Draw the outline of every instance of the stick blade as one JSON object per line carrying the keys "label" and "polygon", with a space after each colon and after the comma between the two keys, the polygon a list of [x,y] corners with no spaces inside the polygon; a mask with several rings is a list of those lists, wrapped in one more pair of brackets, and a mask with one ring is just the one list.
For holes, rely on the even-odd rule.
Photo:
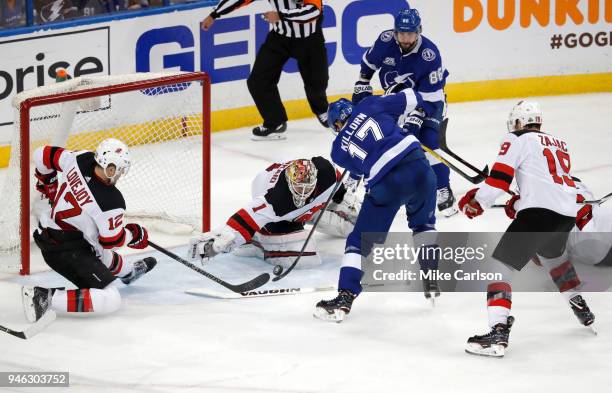
{"label": "stick blade", "polygon": [[249,281],[239,285],[232,285],[227,288],[237,293],[250,291],[254,289],[258,288],[266,284],[270,279],[270,273],[264,273],[260,275]]}
{"label": "stick blade", "polygon": [[55,312],[51,310],[49,310],[37,321],[30,326],[30,327],[23,331],[24,339],[28,339],[33,337],[49,326],[55,320],[57,316]]}
{"label": "stick blade", "polygon": [[220,299],[239,299],[261,297],[292,295],[334,290],[335,286],[330,286],[326,287],[307,287],[303,288],[299,287],[291,288],[266,289],[255,291],[249,291],[240,293],[224,292],[217,291],[206,288],[194,288],[186,290],[185,293],[196,296]]}

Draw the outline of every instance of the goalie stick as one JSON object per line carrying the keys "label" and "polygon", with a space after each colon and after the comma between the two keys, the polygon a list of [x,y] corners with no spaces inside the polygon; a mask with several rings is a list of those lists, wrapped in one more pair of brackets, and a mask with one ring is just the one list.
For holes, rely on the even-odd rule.
{"label": "goalie stick", "polygon": [[196,296],[223,299],[239,299],[259,297],[277,296],[288,295],[292,295],[325,291],[335,290],[335,286],[331,286],[327,287],[310,287],[302,288],[298,287],[292,288],[285,288],[271,289],[252,291],[248,291],[240,293],[232,293],[216,291],[206,288],[194,288],[186,290],[185,293]]}
{"label": "goalie stick", "polygon": [[[612,193],[610,193],[597,200],[586,200],[581,202],[577,202],[577,204],[585,205],[588,204],[592,204],[601,205],[612,198]],[[504,208],[506,204],[495,204],[491,206],[494,208]]]}
{"label": "goalie stick", "polygon": [[22,331],[14,330],[0,325],[0,331],[4,332],[11,335],[25,340],[33,337],[39,333],[51,324],[56,318],[56,314],[53,310],[49,310],[37,321],[30,325],[29,327]]}
{"label": "goalie stick", "polygon": [[306,239],[299,254],[291,265],[283,272],[282,266],[278,265],[275,266],[273,271],[276,276],[271,280],[275,282],[278,281],[288,275],[295,267],[299,261],[302,256],[307,245],[310,239],[313,235],[318,224],[320,220],[327,208],[331,200],[342,183],[344,178],[348,172],[346,168],[342,174],[340,178],[336,183],[331,193],[320,212],[314,222],[309,234]]}
{"label": "goalie stick", "polygon": [[149,241],[148,243],[151,247],[191,269],[234,292],[239,293],[251,291],[264,285],[270,280],[270,276],[268,273],[264,273],[247,282],[237,285],[231,284],[192,264],[175,254],[153,242]]}

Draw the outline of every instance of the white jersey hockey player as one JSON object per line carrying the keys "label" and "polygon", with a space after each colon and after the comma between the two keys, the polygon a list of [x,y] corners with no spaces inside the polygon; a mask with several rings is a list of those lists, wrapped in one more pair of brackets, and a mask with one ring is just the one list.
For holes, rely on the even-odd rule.
{"label": "white jersey hockey player", "polygon": [[[568,251],[571,262],[601,266],[612,266],[612,211],[596,204],[586,204],[578,211],[576,219],[576,224],[570,233],[567,244]],[[581,183],[577,182],[579,189],[578,201],[593,200],[594,198],[593,194],[587,189]]]}
{"label": "white jersey hockey player", "polygon": [[[229,218],[225,226],[217,230],[205,233],[191,240],[187,259],[203,261],[220,253],[232,252],[238,256],[257,256],[274,265],[290,266],[298,255],[308,235],[303,225],[314,219],[329,197],[339,177],[338,173],[330,161],[322,157],[314,157],[310,159],[299,159],[282,163],[274,163],[256,176],[252,184],[252,200]],[[353,192],[341,185],[334,196],[317,227],[320,232],[343,237],[347,236],[352,230],[360,204]],[[317,252],[315,240],[311,238],[300,260],[298,267],[311,267],[321,264],[321,259]]]}
{"label": "white jersey hockey player", "polygon": [[[566,245],[569,260],[573,263],[604,267],[605,266],[612,266],[612,211],[597,204],[584,204],[578,211],[576,218],[576,224],[570,233]],[[586,200],[595,200],[594,195],[579,181],[575,178],[579,193],[577,200],[580,204]],[[537,265],[541,265],[539,259],[535,256],[534,261]]]}
{"label": "white jersey hockey player", "polygon": [[[515,176],[521,194],[508,201],[507,209],[516,211],[516,218],[507,229],[493,253],[493,263],[500,263],[514,270],[521,270],[536,254],[549,271],[556,270],[565,272],[559,277],[569,304],[581,323],[586,326],[593,323],[594,317],[577,288],[578,279],[568,257],[565,245],[570,232],[574,226],[578,206],[576,202],[576,185],[570,173],[570,153],[567,143],[562,139],[540,131],[542,115],[539,105],[535,102],[525,100],[519,102],[511,111],[508,123],[508,132],[503,139],[497,159],[484,186],[469,191],[459,202],[459,208],[470,219],[482,214],[485,207],[490,207],[500,195],[508,191]],[[491,282],[487,289],[487,299],[490,333],[469,338],[466,348],[467,353],[491,356],[502,356],[508,344],[509,334],[514,318],[509,315],[511,307],[511,287],[508,280],[500,282]]]}
{"label": "white jersey hockey player", "polygon": [[[62,288],[22,287],[25,316],[32,322],[37,321],[49,308],[60,314],[79,313],[106,314],[116,311],[120,306],[121,300],[117,287],[110,285],[118,276],[126,285],[132,282],[153,268],[156,263],[155,258],[147,258],[132,263],[125,261],[115,250],[124,245],[138,250],[148,246],[148,237],[146,229],[135,223],[125,224],[125,202],[121,193],[115,186],[118,179],[126,174],[130,167],[130,154],[127,146],[117,139],[106,139],[100,143],[95,153],[87,151],[69,151],[60,147],[46,146],[37,149],[34,153],[35,175],[38,180],[36,187],[51,203],[51,210],[40,217],[39,225],[33,235],[46,263],[55,271],[74,284],[78,289],[66,290]],[[58,183],[58,172],[63,173]]]}

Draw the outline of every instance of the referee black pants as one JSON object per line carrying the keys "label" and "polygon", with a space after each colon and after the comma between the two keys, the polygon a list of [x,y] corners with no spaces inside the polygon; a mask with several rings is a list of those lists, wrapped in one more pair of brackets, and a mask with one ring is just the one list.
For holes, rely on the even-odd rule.
{"label": "referee black pants", "polygon": [[288,117],[279,94],[278,85],[283,66],[291,57],[297,60],[299,71],[303,81],[307,99],[314,114],[318,115],[326,112],[328,105],[326,93],[329,77],[328,72],[327,53],[322,32],[314,33],[305,38],[288,38],[271,30],[258,52],[252,70],[247,82],[250,93],[264,121],[263,126],[273,128],[287,121]]}

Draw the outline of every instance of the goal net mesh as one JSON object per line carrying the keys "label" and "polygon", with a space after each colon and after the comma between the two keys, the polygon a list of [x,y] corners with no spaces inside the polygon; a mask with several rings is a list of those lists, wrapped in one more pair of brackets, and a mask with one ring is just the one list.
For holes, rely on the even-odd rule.
{"label": "goal net mesh", "polygon": [[[35,189],[34,166],[31,155],[37,147],[45,145],[61,146],[73,151],[84,150],[94,151],[99,143],[106,138],[118,138],[129,146],[132,158],[130,172],[116,183],[126,202],[127,220],[172,231],[202,230],[204,197],[203,182],[203,142],[204,118],[210,114],[203,112],[204,86],[201,79],[177,83],[176,78],[184,73],[168,74],[140,73],[131,75],[84,77],[72,79],[20,93],[14,98],[15,120],[8,167],[0,169],[2,203],[0,207],[0,225],[3,233],[0,239],[0,271],[18,271],[23,265],[20,236],[22,225],[29,225],[29,234],[34,230],[40,214],[49,214],[50,204]],[[63,97],[61,102],[31,106],[27,128],[21,121],[22,103],[33,97],[49,97],[58,94]],[[29,213],[29,223],[21,219],[21,202],[23,197],[20,187],[21,176],[28,176],[30,180],[30,197],[26,207]],[[28,155],[30,164],[27,170],[20,164],[20,153],[24,132],[29,132],[29,144],[24,151]],[[155,86],[128,91],[119,91],[118,87],[134,86],[143,81],[156,81]],[[82,98],[77,93],[103,87],[94,97]]]}

